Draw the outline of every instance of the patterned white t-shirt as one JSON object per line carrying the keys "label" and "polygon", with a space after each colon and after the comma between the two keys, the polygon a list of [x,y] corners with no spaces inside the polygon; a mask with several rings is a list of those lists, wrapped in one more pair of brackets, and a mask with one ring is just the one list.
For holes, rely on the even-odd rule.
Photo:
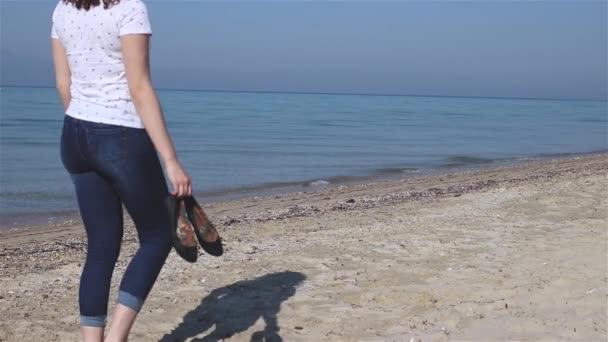
{"label": "patterned white t-shirt", "polygon": [[83,9],[78,10],[74,5],[59,1],[53,14],[52,38],[59,39],[66,50],[71,72],[71,101],[66,114],[83,120],[143,129],[143,123],[137,114],[129,92],[125,69],[122,56],[120,36],[130,34],[151,34],[151,27],[146,6],[141,0],[121,0],[118,4],[112,5],[107,9],[103,9],[103,3],[87,11]]}

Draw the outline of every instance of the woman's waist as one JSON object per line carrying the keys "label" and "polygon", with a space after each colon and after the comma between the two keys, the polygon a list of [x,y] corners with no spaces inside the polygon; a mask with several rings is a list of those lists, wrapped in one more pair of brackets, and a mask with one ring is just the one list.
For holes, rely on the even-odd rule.
{"label": "woman's waist", "polygon": [[93,112],[101,110],[108,111],[115,111],[120,112],[135,113],[135,108],[131,98],[111,98],[97,97],[99,96],[92,97],[77,93],[72,93],[71,98],[70,107],[77,108],[82,111]]}
{"label": "woman's waist", "polygon": [[132,102],[119,106],[115,106],[88,101],[86,99],[72,98],[66,114],[76,118],[96,122],[100,122],[136,128],[143,128],[143,123],[138,115]]}

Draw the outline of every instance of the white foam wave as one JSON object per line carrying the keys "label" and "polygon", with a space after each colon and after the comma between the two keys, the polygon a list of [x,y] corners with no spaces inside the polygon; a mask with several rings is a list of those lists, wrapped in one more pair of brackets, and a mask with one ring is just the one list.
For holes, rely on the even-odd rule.
{"label": "white foam wave", "polygon": [[308,184],[311,186],[325,186],[330,184],[330,182],[325,180],[317,180],[310,183]]}

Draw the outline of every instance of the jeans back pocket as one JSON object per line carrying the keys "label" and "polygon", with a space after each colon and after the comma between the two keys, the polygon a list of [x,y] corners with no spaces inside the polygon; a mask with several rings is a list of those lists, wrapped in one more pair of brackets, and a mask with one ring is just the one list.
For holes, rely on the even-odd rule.
{"label": "jeans back pocket", "polygon": [[108,125],[104,127],[87,128],[87,143],[90,156],[94,159],[99,161],[108,162],[122,160],[126,159],[127,151],[127,136],[124,128],[116,126]]}

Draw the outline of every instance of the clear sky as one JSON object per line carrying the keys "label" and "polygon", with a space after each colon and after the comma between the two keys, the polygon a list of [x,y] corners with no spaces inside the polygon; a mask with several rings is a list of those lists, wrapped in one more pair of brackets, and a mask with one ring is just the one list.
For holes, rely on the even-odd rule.
{"label": "clear sky", "polygon": [[[312,2],[308,1],[239,2],[221,1],[161,1],[147,0],[154,31],[152,57],[154,82],[158,88],[225,90],[437,95],[498,97],[577,98],[607,99],[607,1],[397,1],[391,2],[369,1]],[[56,2],[52,0],[1,0],[1,85],[53,85],[49,41],[50,17]]]}

